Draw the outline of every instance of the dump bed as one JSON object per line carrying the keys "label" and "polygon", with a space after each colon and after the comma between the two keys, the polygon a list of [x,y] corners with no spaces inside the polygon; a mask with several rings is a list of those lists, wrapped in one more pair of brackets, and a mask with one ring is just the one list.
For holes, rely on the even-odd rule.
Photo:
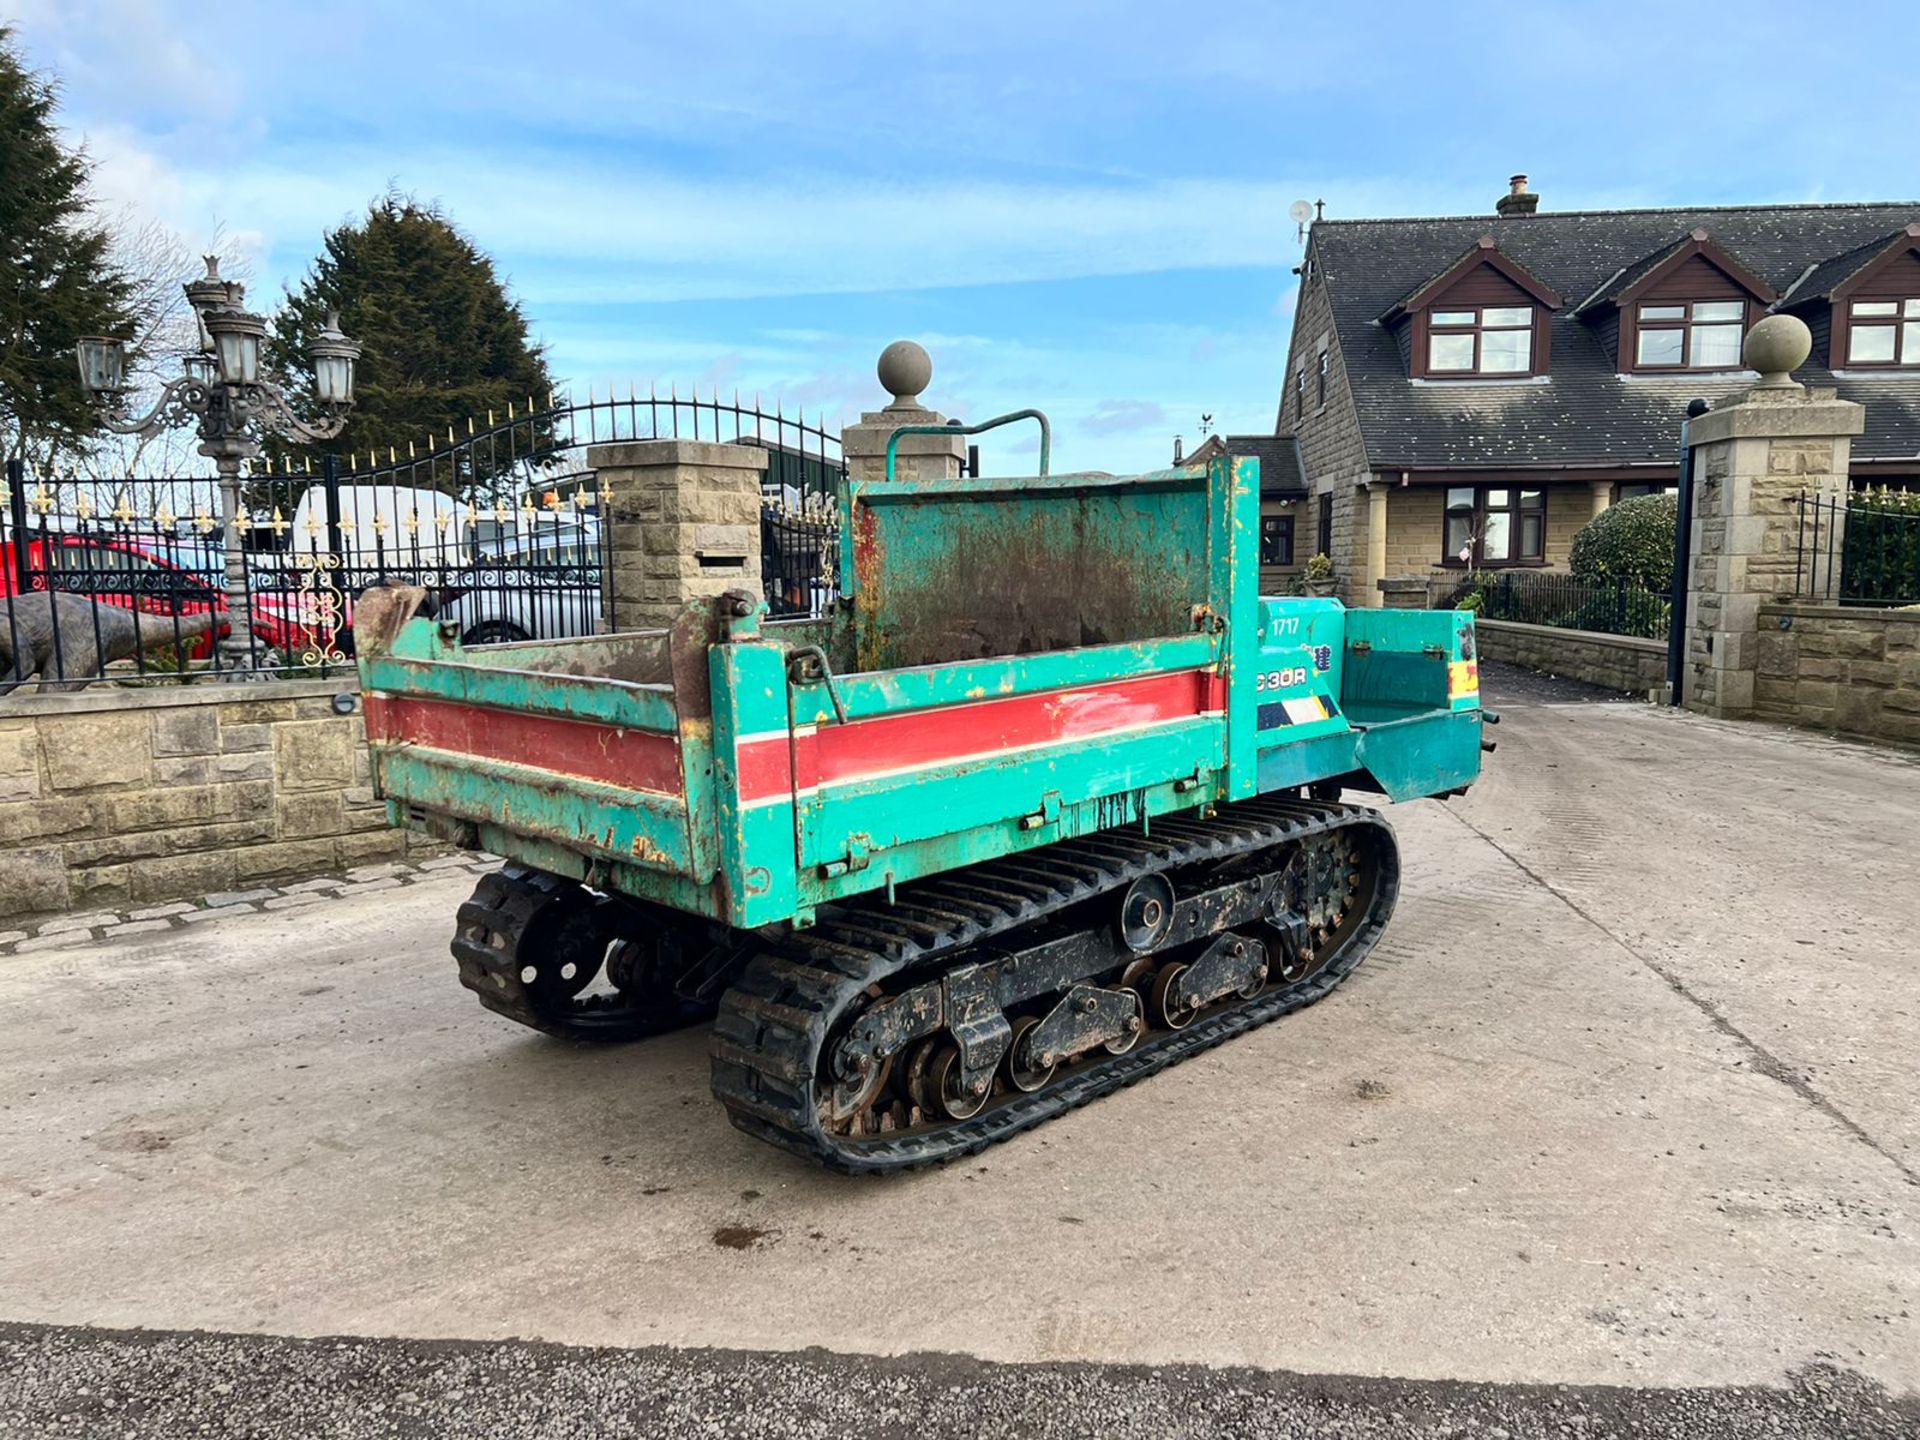
{"label": "dump bed", "polygon": [[851,482],[842,498],[843,604],[829,621],[767,625],[759,598],[740,591],[690,603],[672,630],[467,649],[427,618],[366,631],[360,660],[375,778],[394,818],[562,875],[741,926],[808,920],[823,902],[987,859],[1181,811],[1316,782],[1368,784],[1397,798],[1461,788],[1478,772],[1479,728],[1470,616],[1448,612],[1347,612],[1335,601],[1262,600],[1256,595],[1257,464],[1218,459],[1205,471]]}

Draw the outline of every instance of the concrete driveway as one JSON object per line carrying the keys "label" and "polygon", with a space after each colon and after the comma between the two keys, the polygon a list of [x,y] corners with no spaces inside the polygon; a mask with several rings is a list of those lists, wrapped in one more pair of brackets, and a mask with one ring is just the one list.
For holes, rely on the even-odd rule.
{"label": "concrete driveway", "polygon": [[[708,1094],[701,1032],[608,1052],[549,1042],[489,1016],[456,984],[444,940],[471,876],[444,872],[362,897],[0,960],[0,1320],[74,1326],[782,1350],[817,1346],[847,1356],[940,1352],[995,1361],[1227,1366],[1421,1382],[1681,1387],[1776,1386],[1813,1364],[1903,1393],[1920,1383],[1920,1115],[1911,1087],[1920,1041],[1920,764],[1912,757],[1790,733],[1496,682],[1501,748],[1469,798],[1394,810],[1408,871],[1403,903],[1383,948],[1331,1000],[962,1165],[898,1181],[853,1181],[816,1172],[732,1131]],[[0,1341],[39,1355],[59,1331],[9,1330]]]}

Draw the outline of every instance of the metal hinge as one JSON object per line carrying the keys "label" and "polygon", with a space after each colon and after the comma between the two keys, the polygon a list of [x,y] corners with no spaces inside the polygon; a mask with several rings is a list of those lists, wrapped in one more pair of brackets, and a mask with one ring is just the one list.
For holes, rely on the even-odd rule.
{"label": "metal hinge", "polygon": [[827,878],[834,878],[865,869],[869,864],[873,851],[871,837],[864,833],[848,836],[846,852],[844,858],[823,863],[820,867],[822,874]]}
{"label": "metal hinge", "polygon": [[1043,797],[1040,809],[1021,818],[1020,823],[1021,829],[1031,831],[1059,822],[1062,805],[1060,792],[1047,792]]}

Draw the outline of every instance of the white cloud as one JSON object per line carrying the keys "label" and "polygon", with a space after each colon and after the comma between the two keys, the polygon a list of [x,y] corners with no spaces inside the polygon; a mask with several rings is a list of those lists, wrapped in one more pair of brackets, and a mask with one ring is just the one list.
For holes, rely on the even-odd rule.
{"label": "white cloud", "polygon": [[1157,402],[1142,400],[1104,400],[1097,405],[1080,420],[1080,427],[1091,435],[1102,436],[1131,433],[1147,429],[1164,430],[1170,425],[1165,408]]}
{"label": "white cloud", "polygon": [[296,163],[247,161],[208,169],[125,127],[102,125],[81,132],[99,168],[95,183],[104,197],[137,205],[184,233],[210,232],[217,223],[261,234],[271,250],[308,254],[327,228],[358,212],[390,182],[444,208],[511,272],[523,294],[553,303],[683,300],[903,290],[1142,273],[1165,269],[1291,263],[1292,247],[1275,245],[1297,185],[1225,178],[1047,183],[915,179],[884,181],[833,175],[717,180],[636,170],[613,174],[566,158],[549,163],[453,149],[303,151]]}

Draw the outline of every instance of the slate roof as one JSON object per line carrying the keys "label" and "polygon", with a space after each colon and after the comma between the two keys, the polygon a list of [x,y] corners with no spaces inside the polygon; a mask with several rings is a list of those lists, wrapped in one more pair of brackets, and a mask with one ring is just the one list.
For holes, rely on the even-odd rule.
{"label": "slate roof", "polygon": [[1895,229],[1842,254],[1819,263],[1797,281],[1790,295],[1784,298],[1780,308],[1789,308],[1812,300],[1828,298],[1835,289],[1887,250],[1903,234],[1903,229]]}
{"label": "slate roof", "polygon": [[1230,435],[1225,437],[1228,453],[1235,457],[1250,456],[1259,460],[1261,494],[1269,498],[1297,498],[1306,496],[1307,488],[1297,439],[1292,436],[1260,435]]}
{"label": "slate roof", "polygon": [[[1672,459],[1685,406],[1698,395],[1720,404],[1752,383],[1683,376],[1619,378],[1616,356],[1596,325],[1606,307],[1577,319],[1573,307],[1600,290],[1616,293],[1625,271],[1656,263],[1695,228],[1782,294],[1814,266],[1890,240],[1899,228],[1920,217],[1920,201],[1874,204],[1705,208],[1317,222],[1309,246],[1328,294],[1370,466],[1624,465]],[[1392,330],[1375,319],[1452,264],[1482,236],[1492,234],[1503,254],[1569,300],[1552,318],[1550,379],[1412,383]],[[1920,374],[1833,379],[1816,357],[1796,375],[1805,384],[1836,385],[1842,396],[1868,405],[1867,432],[1853,444],[1859,457],[1920,457]]]}

